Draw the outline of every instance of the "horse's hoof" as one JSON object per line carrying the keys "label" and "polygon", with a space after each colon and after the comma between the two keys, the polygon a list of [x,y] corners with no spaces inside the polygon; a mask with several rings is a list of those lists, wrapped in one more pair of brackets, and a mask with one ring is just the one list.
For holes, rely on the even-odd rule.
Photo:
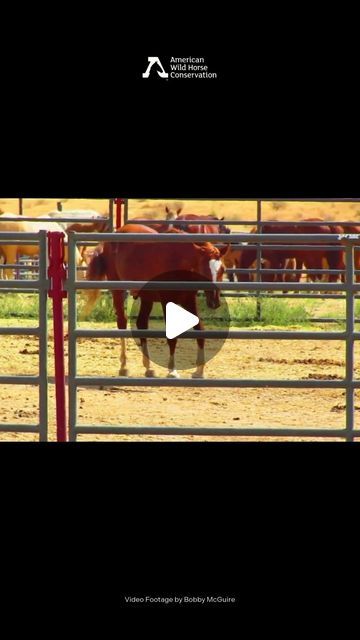
{"label": "horse's hoof", "polygon": [[129,370],[127,368],[123,368],[119,370],[119,376],[122,377],[128,377],[129,373]]}
{"label": "horse's hoof", "polygon": [[178,379],[181,377],[175,369],[167,374],[167,378],[174,379]]}
{"label": "horse's hoof", "polygon": [[145,377],[149,378],[153,378],[156,377],[155,371],[151,369],[150,369],[145,372]]}
{"label": "horse's hoof", "polygon": [[195,371],[196,372],[193,372],[191,377],[194,379],[203,379],[204,377],[204,375],[199,373]]}

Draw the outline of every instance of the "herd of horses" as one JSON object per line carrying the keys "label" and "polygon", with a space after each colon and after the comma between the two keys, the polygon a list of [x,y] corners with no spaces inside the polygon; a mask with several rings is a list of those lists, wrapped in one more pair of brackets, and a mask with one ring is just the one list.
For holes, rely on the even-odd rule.
{"label": "herd of horses", "polygon": [[[86,278],[90,280],[137,281],[152,281],[221,282],[226,268],[244,270],[236,273],[237,280],[246,282],[252,279],[257,258],[257,246],[255,242],[232,246],[229,236],[229,242],[218,247],[210,242],[169,243],[135,242],[105,242],[99,245],[87,261],[84,251],[76,255],[76,264],[87,264]],[[313,234],[315,247],[317,234],[329,234],[333,236],[329,244],[319,250],[292,248],[290,244],[276,242],[284,247],[272,249],[270,242],[262,251],[262,260],[259,271],[261,280],[268,282],[285,280],[299,282],[302,274],[310,270],[309,279],[324,281],[323,269],[329,269],[328,280],[332,283],[344,278],[339,272],[344,270],[344,252],[339,235],[346,233],[360,233],[360,226],[354,225],[344,228],[338,225],[329,225],[319,217],[306,220],[315,223],[310,227],[301,222],[289,225],[278,225],[275,221],[262,224],[262,234]],[[221,219],[211,215],[182,214],[180,207],[174,210],[166,208],[166,223],[134,218],[116,231],[119,233],[146,234],[170,233],[185,234],[210,234],[230,234],[230,230]],[[151,290],[145,289],[130,292],[134,297],[140,299],[140,309],[136,324],[138,329],[147,329],[152,308],[155,302],[160,302],[165,316],[166,305],[169,301],[179,305],[198,317],[197,302],[197,291]],[[61,217],[71,217],[73,212],[54,212],[43,217],[54,217],[54,222],[40,221],[24,223],[18,215],[8,222],[0,220],[0,231],[26,231],[35,232],[41,229],[56,231],[55,224],[62,232]],[[108,231],[108,224],[96,211],[92,217],[87,211],[87,217],[96,218],[91,222],[82,222],[80,214],[77,221],[66,226],[64,231],[99,232]],[[112,290],[113,302],[119,329],[126,329],[125,292],[121,290]],[[4,265],[17,263],[17,252],[32,256],[35,247],[1,245],[0,252],[4,259]],[[198,348],[194,378],[202,378],[204,374],[204,338],[197,338]],[[175,362],[176,339],[168,339],[169,352],[168,377],[179,378]],[[140,340],[146,377],[152,377],[156,374],[152,368],[146,338]],[[213,310],[220,306],[220,290],[215,287],[205,291],[207,306]],[[129,375],[126,354],[126,341],[122,337],[120,356],[120,377]],[[100,290],[88,290],[84,315],[88,314],[100,294]],[[355,252],[355,268],[360,269],[360,250]],[[5,277],[11,277],[12,269],[4,267]],[[199,330],[204,328],[201,319],[194,329]],[[183,220],[192,222],[184,227]],[[230,272],[229,281],[235,277]]]}
{"label": "herd of horses", "polygon": [[[21,216],[10,213],[4,213],[0,218],[0,232],[31,233],[36,233],[41,230],[48,231],[56,231],[63,232],[65,236],[65,249],[64,254],[65,262],[68,263],[68,234],[70,231],[81,232],[104,232],[108,230],[108,221],[96,211],[88,210],[74,210],[65,212],[53,211],[33,219],[35,221],[24,221]],[[1,275],[2,279],[13,279],[14,275],[14,267],[19,261],[18,259],[20,255],[29,258],[38,258],[39,248],[38,244],[0,244],[0,257],[2,261],[2,270]],[[77,266],[82,266],[87,264],[87,247],[82,247],[75,250],[75,260]],[[63,222],[63,218],[73,218],[77,221],[71,223]],[[82,222],[82,218],[94,220],[90,222]],[[5,220],[1,218],[10,218],[10,220]],[[54,219],[49,222],[48,218]]]}
{"label": "herd of horses", "polygon": [[[234,266],[248,271],[237,273],[238,280],[247,281],[251,278],[249,268],[256,264],[257,252],[256,243],[243,243],[241,247],[233,248],[230,242],[217,249],[212,243],[141,243],[137,242],[119,243],[106,242],[99,246],[88,267],[87,280],[126,280],[199,281],[203,280],[221,282],[225,271],[225,266]],[[312,219],[311,234],[332,234],[331,241],[319,250],[315,249],[293,249],[285,243],[283,249],[264,248],[262,254],[266,266],[277,272],[264,275],[265,282],[283,278],[283,270],[288,269],[291,261],[294,265],[294,279],[299,282],[303,268],[312,269],[311,280],[325,280],[321,271],[324,267],[338,272],[344,270],[344,252],[339,237],[345,230],[337,225],[327,225],[320,219]],[[166,209],[166,223],[160,223],[133,219],[120,229],[118,233],[179,233],[226,234],[231,232],[216,216],[201,216],[194,214],[183,214]],[[191,313],[197,315],[197,291],[150,291],[145,289],[131,293],[140,299],[140,309],[136,323],[137,329],[147,329],[149,318],[154,302],[161,302],[164,318],[167,301],[179,304]],[[307,225],[278,225],[274,222],[270,222],[262,227],[263,234],[307,234],[311,231]],[[127,319],[124,307],[125,292],[116,289],[112,293],[118,329],[127,329]],[[204,374],[204,339],[198,338],[196,369],[192,374],[192,378],[202,378]],[[168,339],[169,355],[167,378],[179,378],[175,363],[176,339]],[[140,340],[146,377],[153,377],[155,373],[151,366],[146,338]],[[215,286],[213,291],[205,291],[208,308],[214,309],[220,305],[219,291]],[[120,376],[127,376],[126,343],[122,337],[120,357]],[[86,313],[90,311],[101,291],[89,291]],[[329,279],[332,283],[342,277],[340,273],[329,273]],[[348,232],[360,234],[360,227],[353,226]],[[180,222],[185,220],[191,221],[184,230]],[[204,329],[201,319],[195,330]]]}
{"label": "herd of horses", "polygon": [[[345,278],[344,272],[345,268],[344,247],[338,236],[348,233],[360,235],[360,226],[352,225],[341,226],[336,224],[328,225],[322,218],[308,218],[299,223],[286,225],[279,225],[276,221],[263,224],[261,230],[262,234],[310,234],[314,236],[313,248],[295,248],[289,243],[282,248],[271,249],[271,243],[262,249],[259,280],[266,282],[299,282],[303,275],[311,282],[343,282]],[[224,261],[227,268],[243,269],[248,271],[237,274],[237,280],[246,282],[254,278],[254,270],[257,265],[257,246],[250,243],[245,246],[235,249],[231,248],[225,256]],[[322,246],[318,244],[316,249],[316,234],[331,234],[335,237],[329,241],[327,245]],[[360,269],[360,251],[355,249],[355,270]],[[229,279],[234,281],[234,276],[229,273]],[[255,226],[250,233],[257,233]],[[311,226],[302,223],[311,222]],[[326,275],[323,270],[330,270]],[[359,274],[355,280],[359,282]],[[279,247],[282,243],[276,242]],[[272,270],[271,274],[266,270]]]}

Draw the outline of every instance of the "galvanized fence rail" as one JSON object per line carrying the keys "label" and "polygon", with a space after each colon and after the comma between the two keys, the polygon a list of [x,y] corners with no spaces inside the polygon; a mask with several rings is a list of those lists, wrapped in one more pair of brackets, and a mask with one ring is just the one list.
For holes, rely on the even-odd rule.
{"label": "galvanized fence rail", "polygon": [[[230,282],[217,283],[191,282],[159,282],[151,283],[135,281],[120,282],[116,281],[78,281],[76,277],[75,246],[89,243],[89,234],[70,233],[69,238],[69,268],[66,286],[68,297],[69,375],[69,438],[74,442],[79,434],[132,434],[181,435],[188,434],[208,436],[260,436],[326,438],[339,438],[349,441],[360,436],[360,429],[356,429],[354,423],[354,391],[360,387],[360,380],[354,379],[354,344],[360,337],[360,333],[355,332],[354,295],[360,292],[360,284],[354,284],[354,244],[359,244],[359,237],[344,239],[346,255],[346,283],[320,283],[302,284],[298,283]],[[147,289],[164,290],[211,289],[215,286],[224,291],[249,291],[260,292],[266,288],[276,291],[287,289],[335,292],[344,292],[346,297],[346,330],[332,332],[235,330],[230,332],[217,330],[189,331],[182,335],[180,339],[203,337],[210,339],[225,337],[232,339],[323,340],[342,340],[346,342],[345,376],[343,380],[283,380],[269,379],[263,380],[230,378],[186,379],[133,378],[77,375],[77,340],[81,337],[131,337],[165,338],[165,331],[114,330],[87,330],[78,328],[76,294],[81,289],[120,289],[124,290],[139,289],[146,284]],[[241,388],[344,389],[346,393],[346,424],[344,428],[336,429],[325,427],[292,428],[264,427],[239,428],[225,427],[185,427],[109,425],[79,425],[77,421],[77,389],[84,386],[115,386],[131,387],[200,387]],[[185,235],[169,234],[92,234],[92,239],[97,242],[133,242],[180,243],[209,241],[209,234],[189,234]],[[234,242],[250,241],[254,242],[309,243],[314,239],[310,234],[240,234],[232,234]],[[318,245],[327,245],[334,236],[318,234],[316,240]],[[211,241],[222,243],[230,241],[227,234],[212,234]]]}
{"label": "galvanized fence rail", "polygon": [[39,393],[39,419],[37,423],[20,424],[16,423],[6,423],[0,424],[0,431],[12,433],[31,433],[38,434],[40,441],[46,441],[48,437],[48,322],[47,318],[48,290],[47,260],[48,256],[47,234],[45,230],[35,234],[23,233],[0,232],[0,245],[39,245],[39,269],[37,279],[21,281],[17,280],[0,280],[0,294],[33,292],[38,293],[39,301],[39,313],[38,326],[32,327],[13,326],[9,327],[0,326],[0,335],[34,336],[38,337],[39,345],[38,375],[0,375],[0,395],[1,393],[1,385],[17,385],[21,386],[28,385],[37,386]]}

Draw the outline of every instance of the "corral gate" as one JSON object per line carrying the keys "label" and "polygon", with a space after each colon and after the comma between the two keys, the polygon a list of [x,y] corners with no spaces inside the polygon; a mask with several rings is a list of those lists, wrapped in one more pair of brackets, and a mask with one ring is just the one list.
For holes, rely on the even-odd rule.
{"label": "corral gate", "polygon": [[[323,332],[299,331],[264,331],[230,330],[231,339],[245,339],[344,340],[346,344],[345,378],[341,380],[284,380],[268,379],[264,380],[220,378],[212,379],[188,379],[101,377],[77,376],[77,339],[87,337],[134,337],[165,338],[165,331],[147,330],[90,330],[77,328],[77,316],[76,293],[79,289],[120,289],[124,290],[139,289],[149,283],[132,281],[123,282],[113,281],[81,282],[76,279],[75,250],[76,245],[107,241],[116,242],[152,242],[165,243],[202,242],[209,241],[209,234],[92,234],[70,233],[69,238],[69,270],[66,285],[68,296],[69,378],[69,440],[76,440],[78,434],[130,434],[226,436],[254,436],[343,438],[348,441],[360,436],[360,430],[354,429],[354,390],[360,387],[360,380],[354,380],[354,341],[360,338],[360,333],[355,333],[354,294],[360,291],[360,284],[354,284],[354,245],[360,245],[359,236],[344,238],[346,254],[346,283],[299,283],[225,282],[216,284],[221,290],[240,291],[259,291],[270,288],[275,291],[292,290],[305,290],[333,292],[346,292],[346,327],[344,331]],[[128,425],[109,426],[91,425],[77,425],[77,389],[82,386],[114,386],[164,387],[293,388],[344,389],[346,393],[346,427],[339,429],[322,427],[304,428],[253,427],[249,428],[215,427],[134,426]],[[284,247],[284,242],[295,246],[301,244],[302,248],[314,248],[314,236],[307,234],[265,234],[231,234],[231,241],[235,243],[243,242],[262,243],[271,240],[273,249]],[[214,283],[164,282],[152,283],[152,289],[212,289]],[[227,331],[187,331],[179,339],[212,338],[227,337]],[[334,241],[334,236],[317,234],[316,245],[322,246]],[[229,236],[224,234],[211,234],[211,240],[215,243],[229,243]]]}
{"label": "corral gate", "polygon": [[[22,233],[0,232],[0,244],[7,245],[13,244],[20,245],[39,245],[39,261],[37,278],[33,280],[0,280],[0,293],[4,294],[14,292],[20,293],[37,292],[39,301],[39,312],[38,325],[34,327],[23,326],[11,327],[0,327],[0,335],[37,336],[39,343],[39,350],[38,371],[37,375],[0,375],[0,385],[34,385],[38,387],[39,393],[38,422],[34,424],[14,424],[8,423],[0,424],[0,432],[34,433],[39,435],[39,441],[46,441],[48,437],[48,322],[47,318],[48,308],[48,296],[49,284],[47,267],[48,263],[48,247],[46,230],[38,233]],[[16,267],[16,265],[5,265],[9,268]]]}
{"label": "corral gate", "polygon": [[[0,335],[37,336],[39,341],[38,375],[0,375],[0,394],[2,385],[37,386],[39,391],[38,420],[36,424],[6,423],[0,424],[0,432],[17,433],[33,433],[38,435],[40,441],[47,441],[49,436],[48,399],[49,378],[48,373],[48,313],[49,309],[48,298],[52,299],[54,331],[56,413],[56,437],[58,441],[66,441],[65,380],[64,337],[64,323],[62,303],[66,294],[64,290],[64,282],[66,278],[66,269],[64,263],[64,234],[57,232],[49,232],[41,230],[37,233],[0,232],[0,245],[18,245],[21,254],[21,246],[28,245],[38,246],[39,261],[21,258],[17,264],[0,264],[0,268],[4,274],[4,269],[13,271],[16,279],[0,279],[0,294],[37,292],[39,300],[38,326],[0,326]],[[39,218],[23,216],[23,199],[19,199],[19,212],[22,222],[36,222]],[[109,199],[109,217],[103,219],[108,221],[109,230],[113,230],[113,209],[114,199]],[[69,213],[69,218],[64,215],[61,222],[69,223],[79,221]],[[0,218],[3,222],[14,222],[13,218],[5,215]],[[58,222],[52,217],[40,219],[43,222]],[[93,222],[93,218],[82,217],[81,222]],[[37,274],[33,277],[34,270]]]}

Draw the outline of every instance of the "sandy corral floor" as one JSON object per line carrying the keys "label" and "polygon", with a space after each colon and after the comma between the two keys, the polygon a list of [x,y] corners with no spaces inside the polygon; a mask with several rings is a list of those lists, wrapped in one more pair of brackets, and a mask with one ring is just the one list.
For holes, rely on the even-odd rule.
{"label": "sandy corral floor", "polygon": [[[293,427],[344,427],[345,401],[343,390],[287,389],[238,389],[154,388],[128,387],[124,385],[101,389],[95,387],[78,389],[78,424],[114,425],[224,426]],[[345,346],[339,341],[301,341],[239,340],[229,339],[221,350],[206,366],[206,377],[298,379],[338,379],[344,376]],[[117,376],[119,347],[116,339],[79,339],[78,344],[78,375]],[[38,414],[38,388],[2,385],[0,389],[0,423],[36,423]],[[36,337],[1,336],[0,368],[3,374],[37,374],[38,346]],[[209,440],[213,437],[177,436],[155,436],[103,435],[79,436],[79,440]],[[131,375],[143,376],[140,351],[133,341],[128,342],[128,363]],[[54,385],[49,384],[49,440],[55,440],[54,401]],[[0,433],[1,440],[37,440],[33,434],[18,434]],[[52,338],[50,332],[49,345],[49,377],[53,376],[53,359]],[[188,340],[182,342],[182,348],[189,349],[191,357],[196,354],[194,342]],[[160,377],[167,373],[155,365],[156,374]],[[152,351],[163,347],[150,342]],[[357,359],[357,376],[360,377],[360,366]],[[355,406],[360,410],[360,397]],[[181,374],[190,377],[190,370]],[[240,438],[213,438],[227,440]]]}

